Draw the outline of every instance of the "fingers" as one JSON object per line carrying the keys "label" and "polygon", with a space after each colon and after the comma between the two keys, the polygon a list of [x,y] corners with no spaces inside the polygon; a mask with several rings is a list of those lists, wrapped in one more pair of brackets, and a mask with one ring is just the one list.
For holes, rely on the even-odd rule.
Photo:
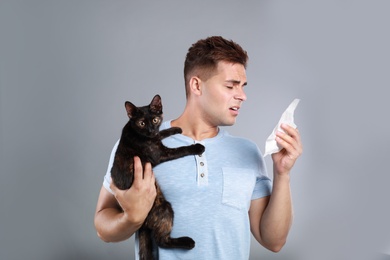
{"label": "fingers", "polygon": [[[152,170],[152,167],[150,163],[146,163],[145,165],[145,169],[143,169],[143,167],[141,159],[137,156],[136,156],[132,159],[134,159],[134,163],[132,167],[134,167],[134,176],[133,185],[137,188],[143,186],[145,182],[151,183],[154,184],[155,182],[155,178],[154,174]],[[121,190],[117,187],[115,185],[111,177],[110,188],[115,194]]]}
{"label": "fingers", "polygon": [[149,205],[147,213],[149,211],[153,205],[156,194],[156,190],[154,172],[153,174],[151,163],[147,162],[143,168],[143,166],[141,161],[139,157],[134,157],[134,182],[132,187],[140,194],[143,194],[144,198],[146,198],[146,203],[143,204],[148,205]]}
{"label": "fingers", "polygon": [[288,153],[292,154],[297,157],[302,153],[302,146],[299,133],[298,130],[288,125],[282,123],[281,127],[286,133],[281,132],[277,132],[276,135],[277,136],[276,140],[282,147],[286,149]]}
{"label": "fingers", "polygon": [[154,184],[155,182],[155,178],[154,174],[152,170],[152,167],[150,163],[146,163],[145,166],[144,172],[144,176],[143,176],[145,181],[148,181]]}
{"label": "fingers", "polygon": [[[147,184],[149,188],[150,195],[153,197],[153,202],[157,193],[156,188],[156,183],[154,174],[152,170],[152,167],[150,163],[146,163],[144,171],[144,180]],[[153,206],[153,203],[152,204]]]}
{"label": "fingers", "polygon": [[134,159],[134,166],[133,164],[134,170],[134,179],[133,184],[136,185],[137,185],[142,181],[143,177],[143,170],[142,163],[139,157],[137,156],[135,156]]}
{"label": "fingers", "polygon": [[134,182],[137,183],[135,182],[139,183],[144,180],[147,181],[153,181],[154,183],[154,175],[153,173],[151,164],[149,162],[145,164],[145,169],[143,169],[142,163],[139,157],[135,155],[134,160]]}
{"label": "fingers", "polygon": [[287,124],[282,124],[281,127],[286,133],[287,134],[292,137],[298,140],[299,138],[300,140],[300,136],[297,128],[295,128]]}
{"label": "fingers", "polygon": [[113,192],[117,202],[122,209],[125,214],[124,217],[134,223],[140,223],[142,224],[153,205],[157,194],[157,189],[155,183],[155,178],[153,173],[152,168],[150,163],[146,163],[144,167],[139,157],[134,157],[134,163],[129,167],[133,167],[134,172],[133,178],[134,176],[133,182],[130,188],[125,190],[122,190],[116,187],[112,180],[110,186]]}

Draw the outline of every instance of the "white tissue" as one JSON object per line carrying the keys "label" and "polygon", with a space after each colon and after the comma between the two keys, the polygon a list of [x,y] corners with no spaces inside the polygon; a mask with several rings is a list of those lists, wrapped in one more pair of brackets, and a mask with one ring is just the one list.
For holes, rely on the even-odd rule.
{"label": "white tissue", "polygon": [[281,117],[278,123],[270,135],[267,139],[265,145],[265,150],[264,157],[267,155],[279,152],[282,148],[278,145],[275,139],[276,137],[276,133],[277,131],[286,132],[280,128],[281,124],[286,124],[291,126],[294,128],[298,127],[294,124],[294,112],[300,100],[301,99],[294,99],[293,101],[284,112]]}

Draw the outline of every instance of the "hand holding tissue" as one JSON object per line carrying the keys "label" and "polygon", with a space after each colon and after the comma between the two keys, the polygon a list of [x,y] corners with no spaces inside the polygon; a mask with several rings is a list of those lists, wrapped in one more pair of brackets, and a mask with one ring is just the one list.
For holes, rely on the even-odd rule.
{"label": "hand holding tissue", "polygon": [[270,154],[276,153],[280,151],[282,149],[277,143],[275,139],[276,137],[276,133],[277,131],[284,132],[286,132],[281,129],[281,124],[286,124],[292,126],[293,128],[297,128],[294,122],[294,112],[300,100],[301,99],[294,99],[294,100],[283,113],[278,123],[275,127],[270,135],[267,139],[265,145],[265,150],[264,157]]}

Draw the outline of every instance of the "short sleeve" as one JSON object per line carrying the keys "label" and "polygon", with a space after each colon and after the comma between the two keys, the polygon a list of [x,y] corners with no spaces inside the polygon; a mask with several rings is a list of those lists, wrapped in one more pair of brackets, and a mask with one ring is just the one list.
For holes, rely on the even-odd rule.
{"label": "short sleeve", "polygon": [[252,194],[252,200],[257,199],[271,195],[272,187],[272,183],[269,177],[267,176],[262,175],[258,177],[257,176],[255,187]]}
{"label": "short sleeve", "polygon": [[111,169],[113,165],[114,160],[116,151],[119,144],[119,139],[114,146],[111,152],[111,153],[107,169],[105,176],[104,175],[103,185],[109,192],[113,194],[113,192],[110,188],[111,178]]}
{"label": "short sleeve", "polygon": [[261,152],[257,146],[258,160],[258,164],[259,163],[258,167],[259,171],[258,175],[256,178],[256,183],[253,192],[251,200],[257,199],[271,195],[272,187],[272,182],[267,173],[266,166],[264,159]]}

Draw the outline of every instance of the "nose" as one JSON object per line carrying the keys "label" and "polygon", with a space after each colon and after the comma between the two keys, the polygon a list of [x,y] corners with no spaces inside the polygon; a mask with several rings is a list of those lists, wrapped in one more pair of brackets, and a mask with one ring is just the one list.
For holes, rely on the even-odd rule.
{"label": "nose", "polygon": [[243,88],[244,87],[240,87],[236,89],[238,90],[237,91],[235,95],[235,99],[242,101],[245,101],[247,98],[246,94]]}

